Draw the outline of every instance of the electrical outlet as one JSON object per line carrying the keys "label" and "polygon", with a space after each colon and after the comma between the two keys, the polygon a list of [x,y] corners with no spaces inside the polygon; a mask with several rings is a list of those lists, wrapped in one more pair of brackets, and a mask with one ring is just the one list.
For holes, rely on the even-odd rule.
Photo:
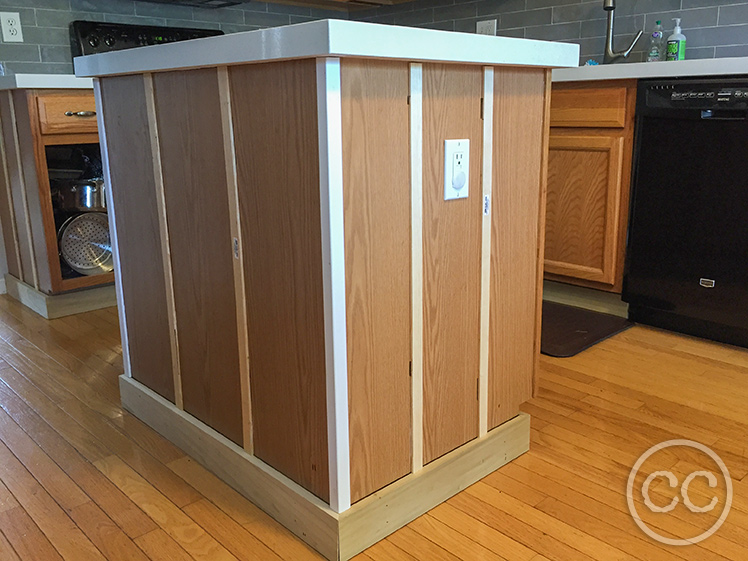
{"label": "electrical outlet", "polygon": [[445,164],[444,187],[444,196],[445,200],[465,198],[468,196],[469,186],[469,139],[464,139],[460,140],[445,140]]}
{"label": "electrical outlet", "polygon": [[495,36],[497,32],[497,19],[489,20],[480,21],[476,23],[476,33],[486,35]]}
{"label": "electrical outlet", "polygon": [[2,36],[3,42],[9,43],[12,42],[24,42],[22,28],[20,21],[20,14],[18,13],[2,12],[4,13],[0,13],[0,21],[2,32]]}

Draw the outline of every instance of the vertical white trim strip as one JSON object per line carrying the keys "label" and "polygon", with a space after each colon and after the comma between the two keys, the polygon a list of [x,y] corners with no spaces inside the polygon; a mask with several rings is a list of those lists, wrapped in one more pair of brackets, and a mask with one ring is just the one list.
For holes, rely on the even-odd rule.
{"label": "vertical white trim strip", "polygon": [[[107,198],[107,210],[113,258],[116,295],[120,328],[124,373],[128,377],[132,377],[128,331],[126,319],[126,309],[122,284],[122,273],[117,230],[116,203],[110,194]],[[105,125],[101,85],[100,79],[94,78],[93,83],[101,154],[104,180],[107,189],[111,194],[112,184],[109,163],[107,134]]]}
{"label": "vertical white trim strip", "polygon": [[241,392],[243,441],[244,449],[251,454],[253,453],[253,437],[250,376],[250,364],[248,334],[248,318],[245,288],[244,255],[241,220],[239,205],[239,198],[231,100],[231,93],[227,66],[217,68],[217,73],[222,123],[223,143],[230,214],[229,221],[230,225],[233,260],[234,286],[237,314],[237,327]]}
{"label": "vertical white trim strip", "polygon": [[339,514],[350,507],[350,470],[346,307],[342,135],[341,79],[340,58],[319,58],[317,62],[317,88],[319,141],[321,225],[325,324],[325,346],[327,381],[327,410],[330,507]]}
{"label": "vertical white trim strip", "polygon": [[175,301],[168,224],[166,216],[166,207],[163,174],[161,159],[154,85],[152,74],[148,73],[143,75],[145,91],[145,97],[151,146],[158,216],[162,258],[165,279],[166,299],[170,336],[172,359],[172,373],[174,386],[175,404],[178,409],[183,410],[183,398]]}
{"label": "vertical white trim strip", "polygon": [[[22,270],[22,262],[18,237],[17,226],[13,201],[13,196],[11,186],[11,181],[8,167],[7,150],[5,144],[4,135],[0,133],[0,156],[2,159],[0,165],[2,165],[7,196],[9,204],[9,213],[11,224],[9,225],[13,234],[14,252],[19,269]],[[0,129],[2,126],[2,119],[0,116]],[[11,91],[7,91],[7,95],[11,96]]]}
{"label": "vertical white trim strip", "polygon": [[488,389],[489,333],[491,270],[491,233],[492,193],[494,97],[494,67],[484,67],[483,119],[483,161],[482,180],[483,205],[481,265],[481,301],[480,324],[479,401],[479,437],[486,436],[488,428]]}
{"label": "vertical white trim strip", "polygon": [[[34,286],[36,290],[40,289],[36,254],[31,226],[31,222],[28,202],[26,177],[21,156],[21,146],[19,137],[15,104],[13,97],[12,92],[8,92],[9,96],[11,127],[13,138],[15,144],[16,164],[18,167],[18,174],[21,181],[21,201],[24,213],[25,225],[26,234],[29,248]],[[21,264],[22,275],[25,276],[23,269]],[[25,283],[28,279],[22,279]]]}
{"label": "vertical white trim strip", "polygon": [[412,470],[415,473],[423,468],[423,192],[423,106],[422,83],[422,64],[413,62],[410,66],[410,112],[411,176],[411,249],[412,355]]}

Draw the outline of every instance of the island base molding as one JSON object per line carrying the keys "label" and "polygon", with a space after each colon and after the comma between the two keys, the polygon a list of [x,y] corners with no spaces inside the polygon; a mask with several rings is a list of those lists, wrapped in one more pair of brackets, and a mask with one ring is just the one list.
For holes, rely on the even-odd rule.
{"label": "island base molding", "polygon": [[122,374],[120,378],[120,391],[123,406],[255,504],[328,559],[336,561],[345,561],[527,451],[530,438],[530,416],[522,413],[490,431],[483,437],[473,440],[427,465],[419,471],[406,476],[354,504],[341,514],[336,513],[324,502],[257,458],[132,378]]}
{"label": "island base molding", "polygon": [[117,305],[115,289],[113,284],[77,291],[53,295],[49,295],[34,288],[10,274],[6,274],[0,287],[0,294],[5,292],[20,303],[47,319],[55,319],[81,313],[92,311]]}

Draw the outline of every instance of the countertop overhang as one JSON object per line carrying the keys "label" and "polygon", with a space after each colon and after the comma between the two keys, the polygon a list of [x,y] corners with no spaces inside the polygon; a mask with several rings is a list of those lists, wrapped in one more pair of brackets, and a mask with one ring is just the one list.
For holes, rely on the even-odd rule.
{"label": "countertop overhang", "polygon": [[319,20],[293,25],[191,40],[182,42],[79,57],[75,59],[76,76],[89,77],[228,65],[305,58],[330,57],[347,57],[397,59],[420,62],[449,62],[473,64],[549,67],[569,67],[578,65],[579,46],[574,44],[490,36],[342,20]]}
{"label": "countertop overhang", "polygon": [[9,75],[0,76],[0,90],[27,89],[93,89],[93,81],[89,78],[82,78],[67,74],[13,74]]}
{"label": "countertop overhang", "polygon": [[729,58],[701,59],[672,62],[626,63],[592,66],[582,66],[574,68],[562,68],[554,70],[552,78],[553,82],[561,82],[630,79],[648,79],[711,76],[734,75],[748,75],[748,57],[733,57]]}

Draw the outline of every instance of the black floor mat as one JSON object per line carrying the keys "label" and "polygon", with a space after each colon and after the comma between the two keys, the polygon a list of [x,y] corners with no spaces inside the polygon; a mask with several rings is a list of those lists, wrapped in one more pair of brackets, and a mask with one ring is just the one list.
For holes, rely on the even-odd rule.
{"label": "black floor mat", "polygon": [[603,340],[632,326],[634,323],[624,318],[548,301],[543,301],[542,317],[541,352],[546,355],[563,358],[573,356]]}

